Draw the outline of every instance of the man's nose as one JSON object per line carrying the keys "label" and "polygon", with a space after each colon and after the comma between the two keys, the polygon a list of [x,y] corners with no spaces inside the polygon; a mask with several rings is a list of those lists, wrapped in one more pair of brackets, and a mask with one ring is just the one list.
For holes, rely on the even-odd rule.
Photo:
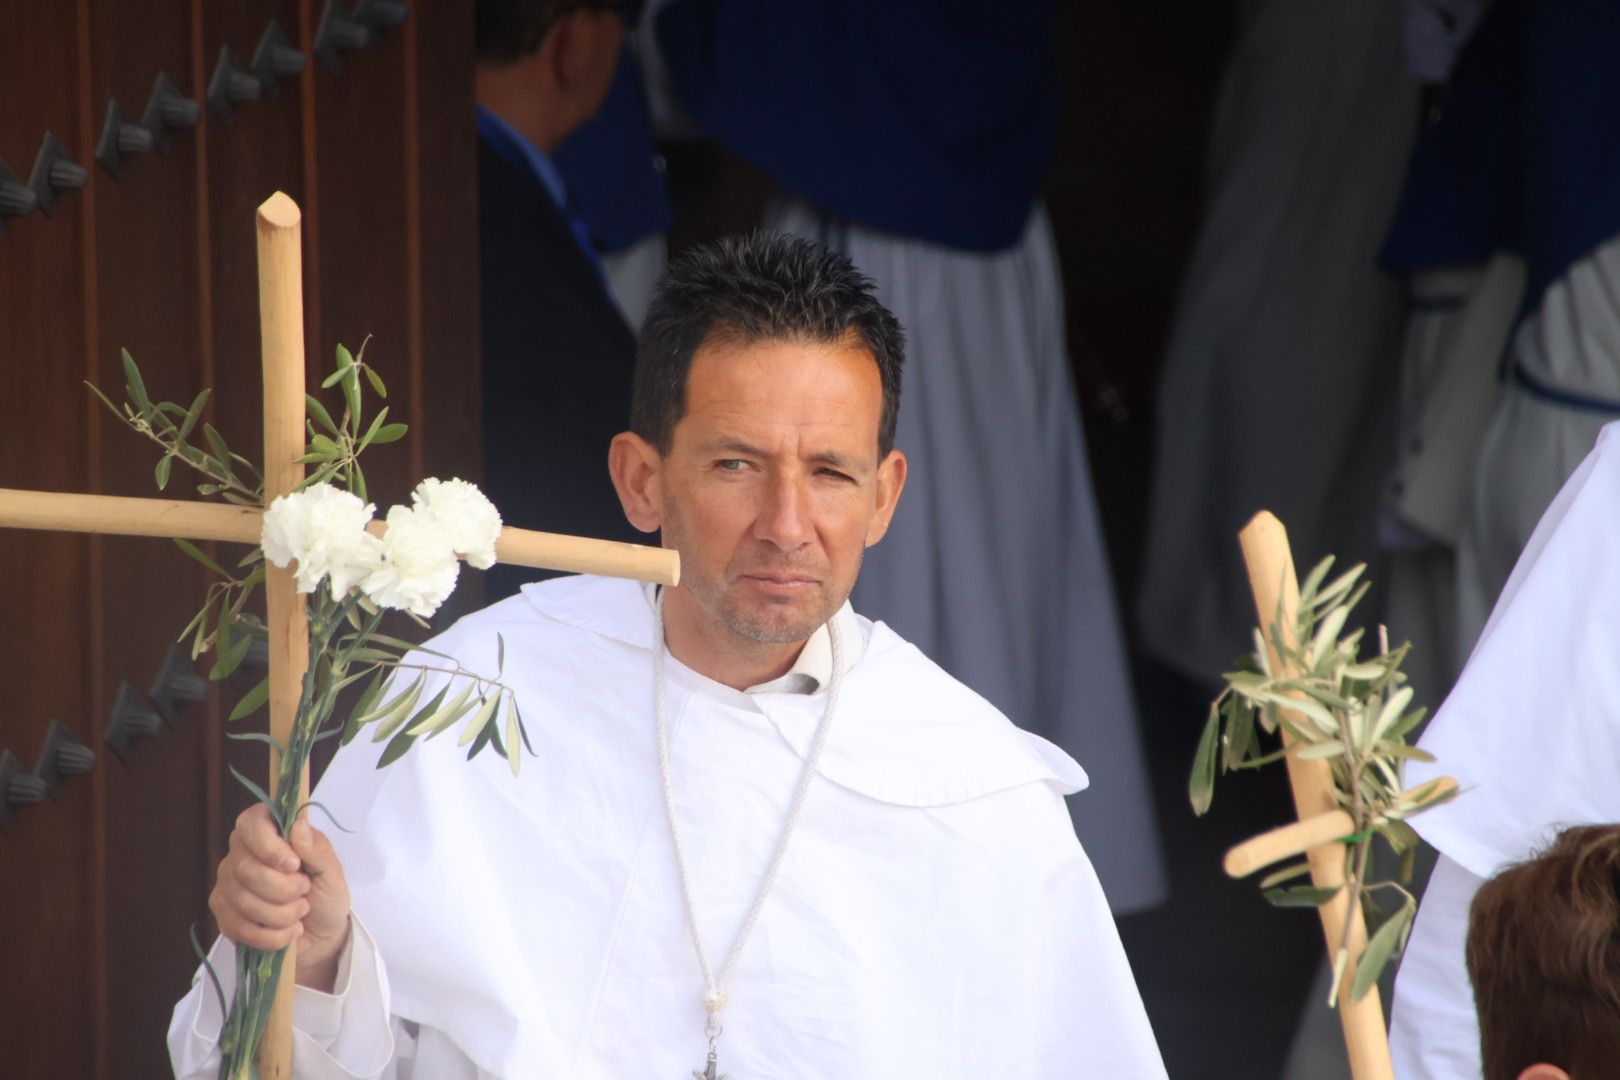
{"label": "man's nose", "polygon": [[776,479],[764,492],[764,501],[755,525],[755,537],[786,551],[797,549],[810,539],[812,533],[808,487],[800,477],[784,476]]}

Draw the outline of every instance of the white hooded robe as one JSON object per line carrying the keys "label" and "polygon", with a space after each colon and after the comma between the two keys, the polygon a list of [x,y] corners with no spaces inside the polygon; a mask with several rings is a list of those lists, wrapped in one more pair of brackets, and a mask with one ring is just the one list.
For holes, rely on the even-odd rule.
{"label": "white hooded robe", "polygon": [[[703,984],[690,938],[662,802],[652,711],[652,605],[638,584],[583,577],[548,581],[459,622],[430,645],[482,675],[497,669],[497,634],[505,643],[504,681],[515,689],[534,750],[516,778],[493,752],[467,763],[451,736],[420,744],[390,767],[373,769],[378,747],[362,740],[339,753],[315,795],[351,833],[328,830],[345,868],[359,926],[336,999],[300,989],[295,1071],[305,1077],[685,1078],[705,1063]],[[719,1069],[736,1080],[805,1078],[1164,1077],[1163,1067],[1106,903],[1062,803],[1086,778],[1068,756],[1018,728],[888,629],[845,610],[845,683],[824,756],[778,879],[730,983]],[[827,694],[740,693],[671,661],[667,666],[672,772],[699,922],[718,970],[760,885]],[[220,1011],[202,975],[176,1009],[169,1039],[177,1076],[210,1076]],[[231,986],[230,947],[213,951],[224,985]]]}

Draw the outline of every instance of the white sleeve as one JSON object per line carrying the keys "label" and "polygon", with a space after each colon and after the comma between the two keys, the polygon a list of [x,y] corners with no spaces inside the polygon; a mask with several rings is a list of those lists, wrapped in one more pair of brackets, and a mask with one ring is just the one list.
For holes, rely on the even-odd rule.
{"label": "white sleeve", "polygon": [[[390,1016],[387,975],[368,930],[351,914],[351,934],[339,964],[336,993],[328,995],[301,986],[295,990],[293,1073],[304,1080],[410,1080],[416,1055],[416,1028]],[[199,968],[188,994],[175,1006],[168,1034],[171,1063],[178,1080],[213,1080],[219,1069],[218,1039],[223,1022],[220,1000],[204,968]],[[235,945],[218,938],[208,958],[222,986],[231,987],[235,980]]]}
{"label": "white sleeve", "polygon": [[1470,903],[1484,881],[1442,853],[1425,890],[1412,934],[1396,977],[1390,1037],[1392,1058],[1398,1080],[1477,1080],[1481,1075],[1481,1057],[1477,1017],[1464,957]]}

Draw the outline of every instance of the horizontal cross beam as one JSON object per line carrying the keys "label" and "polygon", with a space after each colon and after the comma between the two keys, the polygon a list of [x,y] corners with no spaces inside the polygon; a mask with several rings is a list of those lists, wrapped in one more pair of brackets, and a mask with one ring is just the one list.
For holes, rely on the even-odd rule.
{"label": "horizontal cross beam", "polygon": [[[1306,853],[1325,845],[1339,844],[1354,831],[1354,822],[1349,813],[1341,809],[1333,809],[1262,833],[1229,849],[1222,865],[1229,877],[1240,878],[1280,861]],[[1435,802],[1458,790],[1457,780],[1445,776],[1402,792],[1402,798],[1415,802]]]}
{"label": "horizontal cross beam", "polygon": [[[182,500],[45,492],[0,487],[0,528],[9,528],[224,541],[258,545],[264,511],[256,507]],[[523,529],[505,526],[495,544],[498,563],[567,572],[600,574],[674,586],[679,581],[679,556],[674,550]],[[386,526],[380,521],[372,521],[370,531],[381,535]]]}

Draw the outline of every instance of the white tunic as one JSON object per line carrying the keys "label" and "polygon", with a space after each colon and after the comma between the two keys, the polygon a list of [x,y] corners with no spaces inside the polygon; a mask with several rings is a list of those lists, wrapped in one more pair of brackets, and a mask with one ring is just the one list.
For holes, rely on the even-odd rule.
{"label": "white tunic", "polygon": [[1441,1079],[1479,1076],[1478,1034],[1463,956],[1468,906],[1480,883],[1509,863],[1532,857],[1565,826],[1620,821],[1620,550],[1620,426],[1610,425],[1553,501],[1530,539],[1456,687],[1419,743],[1438,757],[1436,764],[1410,763],[1406,776],[1414,785],[1445,772],[1461,780],[1464,793],[1453,803],[1415,817],[1412,823],[1443,855],[1422,905],[1396,985],[1391,1043],[1399,1076]]}
{"label": "white tunic", "polygon": [[[356,935],[342,1003],[300,990],[299,1076],[684,1078],[704,1063],[702,983],[686,924],[661,797],[652,720],[651,605],[636,584],[572,577],[544,583],[461,621],[433,644],[476,672],[494,671],[498,633],[506,640],[506,679],[517,691],[535,750],[516,779],[493,753],[468,764],[449,738],[420,745],[397,764],[375,771],[371,743],[340,752],[316,794],[354,834],[332,831],[365,931]],[[781,872],[731,983],[720,1066],[734,1078],[1163,1077],[1163,1066],[1100,889],[1061,800],[1086,780],[1067,755],[1018,729],[886,628],[845,611],[848,675],[825,755]],[[668,699],[677,801],[702,930],[718,967],[757,891],[826,695],[736,692],[672,662]],[[204,980],[177,1007],[169,1038],[178,1076],[207,1076],[219,1018]]]}

